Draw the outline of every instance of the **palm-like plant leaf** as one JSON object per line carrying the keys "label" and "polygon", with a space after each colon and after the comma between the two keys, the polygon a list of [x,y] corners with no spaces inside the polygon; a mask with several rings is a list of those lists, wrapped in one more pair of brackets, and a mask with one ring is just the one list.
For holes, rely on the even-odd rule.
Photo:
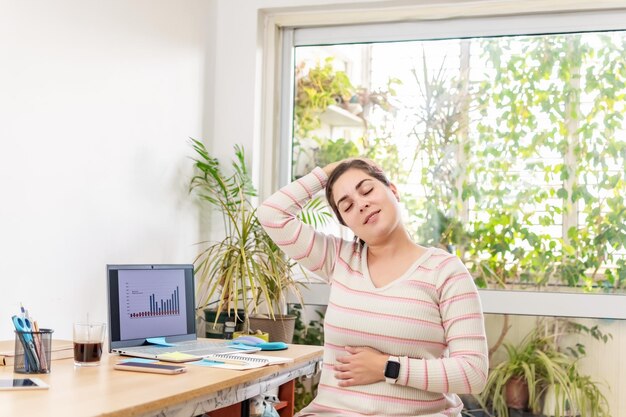
{"label": "palm-like plant leaf", "polygon": [[[212,157],[200,141],[191,138],[191,144],[196,153],[194,164],[196,171],[190,182],[190,191],[195,191],[200,198],[222,214],[226,236],[218,242],[201,242],[202,250],[194,261],[196,272],[198,303],[199,308],[203,308],[213,302],[217,303],[217,316],[224,311],[236,313],[237,309],[243,307],[246,315],[244,319],[247,327],[247,313],[256,312],[259,304],[264,303],[270,316],[280,308],[286,290],[292,291],[300,300],[299,286],[304,284],[294,278],[293,268],[294,263],[289,261],[261,226],[249,198],[257,195],[245,163],[243,147],[235,146],[235,159],[232,164],[233,173],[227,176],[222,172],[218,160]],[[319,218],[311,214],[310,219]]]}
{"label": "palm-like plant leaf", "polygon": [[326,225],[333,220],[334,217],[328,209],[325,199],[320,197],[314,197],[302,209],[298,216],[302,221],[315,227]]}

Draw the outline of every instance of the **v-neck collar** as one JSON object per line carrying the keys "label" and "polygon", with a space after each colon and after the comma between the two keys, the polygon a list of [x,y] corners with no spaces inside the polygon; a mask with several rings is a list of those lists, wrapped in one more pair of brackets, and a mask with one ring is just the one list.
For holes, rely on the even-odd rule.
{"label": "v-neck collar", "polygon": [[372,290],[377,291],[383,291],[398,282],[405,281],[417,267],[422,264],[432,255],[434,248],[432,247],[427,248],[425,252],[413,263],[410,265],[402,275],[382,287],[376,287],[371,278],[368,265],[368,247],[366,243],[362,248],[361,264],[361,268],[363,272],[363,275],[369,284]]}

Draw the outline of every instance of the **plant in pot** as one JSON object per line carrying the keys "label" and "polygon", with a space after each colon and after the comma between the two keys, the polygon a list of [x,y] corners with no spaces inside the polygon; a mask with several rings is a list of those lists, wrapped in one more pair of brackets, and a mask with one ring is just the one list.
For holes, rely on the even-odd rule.
{"label": "plant in pot", "polygon": [[[572,360],[566,371],[568,378],[568,386],[563,386],[557,383],[551,384],[545,391],[542,398],[543,402],[542,411],[545,416],[577,416],[606,417],[610,416],[608,401],[600,389],[598,383],[589,376],[582,373],[579,367],[579,360],[586,355],[586,348],[582,343],[577,343],[573,346],[568,346],[565,350]],[[557,341],[561,335],[572,333],[585,333],[600,341],[605,343],[612,338],[612,334],[605,334],[597,326],[589,327],[567,320],[554,320],[551,331]]]}
{"label": "plant in pot", "polygon": [[578,366],[578,362],[573,362],[567,372],[569,377],[569,386],[565,387],[558,384],[553,384],[548,386],[543,396],[542,414],[549,417],[595,416],[610,417],[608,402],[596,383],[587,375],[581,374]]}
{"label": "plant in pot", "polygon": [[[580,373],[577,364],[577,358],[560,350],[557,341],[560,335],[558,328],[558,321],[554,320],[551,325],[540,322],[518,345],[504,344],[508,358],[490,371],[486,385],[480,397],[483,403],[488,405],[495,415],[509,417],[509,408],[527,410],[536,415],[546,411],[545,404],[548,397],[555,405],[549,415],[561,417],[576,408],[581,417],[600,417],[609,416],[606,399],[589,377]],[[590,330],[582,326],[568,324],[559,331],[581,332]],[[581,344],[576,346],[579,352],[585,351]],[[597,338],[606,340],[600,332]]]}
{"label": "plant in pot", "polygon": [[566,376],[562,371],[561,362],[569,362],[565,355],[551,348],[548,340],[540,336],[537,331],[532,331],[517,347],[507,343],[503,344],[507,353],[507,360],[503,361],[490,371],[485,389],[481,395],[484,402],[491,405],[491,409],[499,416],[509,417],[509,408],[524,409],[530,409],[534,414],[540,410],[539,397],[544,385],[550,380],[564,381]]}
{"label": "plant in pot", "polygon": [[[285,303],[286,292],[290,291],[301,300],[299,286],[304,284],[296,279],[294,271],[295,263],[287,259],[261,226],[251,199],[256,193],[245,162],[244,149],[235,145],[235,159],[232,163],[232,174],[225,174],[216,158],[211,156],[202,142],[192,139],[191,144],[195,152],[195,172],[190,184],[190,190],[196,193],[200,199],[221,214],[225,235],[221,240],[201,243],[202,249],[194,262],[196,272],[197,306],[199,310],[215,305],[215,325],[221,313],[240,320],[245,332],[259,327],[258,323],[251,326],[253,315],[262,313],[273,322],[279,323],[278,333],[290,324],[291,331],[287,328],[282,341],[291,342],[295,317],[282,321],[279,313]],[[315,210],[309,210],[304,213],[319,221],[327,216]],[[270,338],[276,340],[270,333]]]}

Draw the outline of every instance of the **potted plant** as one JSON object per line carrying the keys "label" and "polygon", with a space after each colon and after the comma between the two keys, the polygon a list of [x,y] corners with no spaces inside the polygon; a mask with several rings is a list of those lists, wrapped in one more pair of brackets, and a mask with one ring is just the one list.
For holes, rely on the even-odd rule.
{"label": "potted plant", "polygon": [[[543,397],[542,413],[546,416],[551,417],[596,416],[610,416],[608,402],[606,398],[602,393],[595,382],[587,375],[582,375],[579,370],[577,362],[574,362],[568,371],[570,387],[564,387],[558,384],[553,384],[548,387]],[[565,394],[569,388],[569,396]]]}
{"label": "potted plant", "polygon": [[[559,349],[557,341],[560,334],[555,320],[552,326],[538,324],[518,345],[504,344],[508,358],[490,371],[486,385],[480,397],[483,403],[488,405],[497,416],[509,417],[509,408],[528,410],[537,415],[542,412],[547,415],[562,417],[575,410],[582,417],[599,417],[608,416],[608,403],[593,381],[587,376],[580,373],[577,362],[577,355],[584,352],[584,346],[579,345],[569,351],[576,355],[569,355]],[[606,341],[606,337],[599,332],[569,322],[560,331],[569,332],[579,332],[586,331],[595,337]]]}
{"label": "potted plant", "polygon": [[549,381],[565,381],[565,376],[562,371],[561,362],[566,361],[565,355],[552,349],[547,340],[539,335],[538,331],[533,331],[517,346],[506,343],[503,344],[507,353],[507,359],[499,364],[490,371],[485,389],[482,394],[483,401],[490,405],[496,415],[507,417],[509,413],[508,408],[529,409],[534,413],[540,411],[539,397],[544,385]]}
{"label": "potted plant", "polygon": [[[543,415],[558,417],[565,416],[581,416],[604,417],[610,415],[608,401],[599,388],[597,383],[592,380],[590,376],[582,374],[579,368],[579,361],[586,353],[585,346],[579,343],[566,349],[572,361],[566,370],[568,377],[568,386],[563,386],[557,383],[551,384],[546,390],[543,396]],[[597,325],[590,328],[571,321],[565,320],[565,334],[573,332],[578,333],[584,332],[605,343],[613,336],[601,332]]]}
{"label": "potted plant", "polygon": [[[210,155],[202,142],[191,138],[191,144],[195,152],[195,172],[190,184],[190,190],[196,193],[200,199],[221,214],[225,235],[221,240],[201,242],[202,250],[194,261],[198,299],[197,306],[202,310],[215,304],[215,324],[219,319],[219,315],[224,312],[229,316],[241,320],[244,332],[250,330],[250,320],[253,315],[262,313],[272,321],[284,317],[279,314],[285,302],[285,293],[290,290],[300,300],[299,286],[304,284],[295,278],[293,261],[288,260],[261,226],[250,198],[257,196],[245,162],[243,147],[235,146],[235,159],[232,163],[232,174],[224,173],[218,160]],[[291,331],[287,328],[285,338],[291,339],[296,318],[289,317],[287,323],[279,321],[280,326],[290,325]],[[313,217],[317,221],[323,220],[327,215],[310,209],[305,215]]]}

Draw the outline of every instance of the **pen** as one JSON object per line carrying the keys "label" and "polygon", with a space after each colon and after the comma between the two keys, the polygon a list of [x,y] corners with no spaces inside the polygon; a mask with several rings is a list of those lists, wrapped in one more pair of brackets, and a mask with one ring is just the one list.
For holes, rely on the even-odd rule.
{"label": "pen", "polygon": [[37,322],[38,321],[33,321],[33,327],[35,332],[35,346],[38,352],[40,365],[40,371],[47,371],[48,368],[46,354],[45,355],[43,340],[39,332],[39,328]]}
{"label": "pen", "polygon": [[215,359],[211,358],[204,358],[203,360],[210,362],[224,364],[229,364],[241,366],[245,366],[249,363],[243,360],[234,360],[218,358]]}
{"label": "pen", "polygon": [[34,358],[36,367],[35,371],[42,371],[41,353],[42,355],[41,341],[38,333],[35,333],[39,330],[35,328],[35,322],[31,318],[29,314],[29,310],[24,308],[24,312],[25,318],[24,320],[27,325],[26,329],[29,333],[30,337],[30,344],[31,352]]}

